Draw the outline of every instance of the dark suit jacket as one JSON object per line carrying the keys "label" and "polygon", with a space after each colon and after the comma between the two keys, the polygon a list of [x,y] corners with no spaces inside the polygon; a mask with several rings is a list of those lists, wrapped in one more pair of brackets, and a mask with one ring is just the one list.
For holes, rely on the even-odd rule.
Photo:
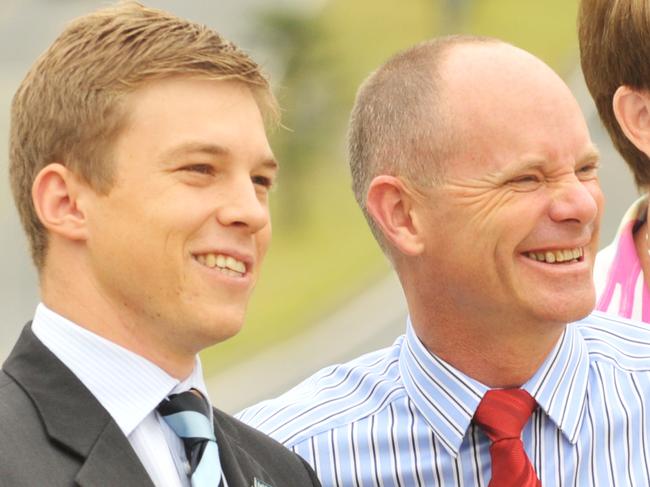
{"label": "dark suit jacket", "polygon": [[[153,486],[152,482],[127,439],[107,412],[71,371],[36,338],[28,323],[0,373],[0,485],[9,487],[62,486],[100,486],[104,487]],[[252,487],[256,479],[273,487],[287,487],[320,486],[311,468],[300,458],[275,441],[222,412],[215,409],[215,433],[218,440],[222,467],[230,487]]]}

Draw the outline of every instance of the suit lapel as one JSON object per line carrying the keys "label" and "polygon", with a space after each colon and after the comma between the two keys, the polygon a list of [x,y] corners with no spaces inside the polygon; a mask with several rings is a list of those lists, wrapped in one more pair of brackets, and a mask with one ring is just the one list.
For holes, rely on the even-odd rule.
{"label": "suit lapel", "polygon": [[109,421],[104,429],[99,435],[95,444],[89,453],[84,464],[78,473],[76,482],[82,487],[116,485],[123,486],[129,485],[138,486],[153,486],[151,480],[123,434],[114,421]]}
{"label": "suit lapel", "polygon": [[222,470],[228,483],[228,487],[253,487],[255,478],[264,479],[268,477],[263,467],[243,449],[239,447],[236,441],[229,436],[216,420],[219,419],[215,416],[214,426],[215,430],[215,434],[219,447],[219,453]]}
{"label": "suit lapel", "polygon": [[3,367],[4,371],[20,385],[33,402],[43,422],[45,430],[52,440],[78,456],[82,463],[77,480],[80,486],[116,485],[153,486],[152,482],[128,441],[107,412],[68,368],[61,362],[36,338],[29,323],[23,330],[17,343]]}

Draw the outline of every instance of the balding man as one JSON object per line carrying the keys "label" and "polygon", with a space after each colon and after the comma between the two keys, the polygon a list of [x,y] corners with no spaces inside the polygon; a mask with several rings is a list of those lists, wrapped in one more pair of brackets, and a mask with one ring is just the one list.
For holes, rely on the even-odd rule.
{"label": "balding man", "polygon": [[598,156],[577,103],[562,80],[542,62],[525,51],[491,38],[449,37],[426,42],[395,56],[367,79],[358,94],[350,125],[350,159],[355,193],[376,237],[400,278],[410,311],[406,332],[392,347],[325,369],[282,396],[244,411],[240,418],[283,442],[313,465],[324,486],[465,486],[647,485],[650,474],[650,332],[635,324],[590,313],[594,305],[592,273],[603,201],[597,175]]}

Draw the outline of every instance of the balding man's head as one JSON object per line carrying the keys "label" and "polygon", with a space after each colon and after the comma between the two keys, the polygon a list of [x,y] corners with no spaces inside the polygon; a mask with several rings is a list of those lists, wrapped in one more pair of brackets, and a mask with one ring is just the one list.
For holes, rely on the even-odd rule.
{"label": "balding man's head", "polygon": [[424,42],[398,54],[369,76],[359,89],[351,117],[349,132],[349,156],[355,196],[382,248],[387,251],[387,242],[365,207],[368,189],[374,177],[381,175],[398,176],[417,190],[428,188],[443,180],[453,159],[471,146],[477,137],[498,137],[506,121],[516,117],[525,118],[534,104],[537,109],[547,107],[550,116],[558,116],[563,112],[555,110],[557,103],[569,103],[580,112],[575,101],[563,81],[544,63],[529,53],[497,39],[471,36],[448,36]]}
{"label": "balding man's head", "polygon": [[579,106],[565,84],[550,68],[529,53],[500,41],[466,38],[453,38],[426,43],[396,57],[372,76],[360,92],[352,121],[351,138],[353,174],[360,202],[364,202],[399,275],[413,320],[424,334],[434,319],[456,324],[487,323],[486,331],[507,337],[562,326],[589,313],[595,303],[591,269],[596,252],[602,197],[597,178],[598,157]]}
{"label": "balding man's head", "polygon": [[[448,114],[446,130],[453,133],[457,142],[450,150],[450,156],[435,170],[448,172],[460,159],[464,162],[478,158],[475,148],[480,146],[482,164],[490,160],[486,151],[504,141],[526,147],[535,131],[532,125],[541,119],[556,122],[548,128],[560,128],[574,122],[587,133],[586,123],[576,100],[563,80],[550,68],[535,56],[519,48],[503,42],[457,45],[450,49],[439,67],[440,95]],[[530,133],[524,132],[523,127],[531,127]]]}
{"label": "balding man's head", "polygon": [[402,177],[419,187],[427,187],[442,179],[443,163],[458,142],[454,131],[449,128],[449,104],[445,103],[442,95],[443,83],[440,70],[447,53],[454,46],[473,44],[496,44],[501,42],[491,38],[471,36],[448,36],[421,43],[396,55],[368,77],[359,89],[351,116],[348,137],[349,160],[352,176],[354,194],[380,245],[386,250],[383,236],[366,210],[366,197],[369,185],[373,178],[380,174],[388,174]]}

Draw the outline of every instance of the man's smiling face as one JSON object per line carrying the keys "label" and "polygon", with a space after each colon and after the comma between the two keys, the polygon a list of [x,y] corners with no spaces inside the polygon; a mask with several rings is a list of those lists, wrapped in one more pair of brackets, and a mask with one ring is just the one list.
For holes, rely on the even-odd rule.
{"label": "man's smiling face", "polygon": [[491,74],[478,81],[465,73],[455,77],[454,62],[470,63],[464,55],[476,57],[475,64],[500,62],[499,48],[489,44],[486,48],[474,46],[449,58],[448,103],[452,106],[455,127],[462,132],[461,146],[445,167],[445,181],[425,195],[423,221],[427,229],[427,248],[422,258],[455,310],[464,310],[465,315],[500,320],[507,316],[516,321],[565,323],[586,316],[594,306],[595,295],[592,280],[592,268],[597,248],[598,231],[603,199],[597,176],[598,155],[592,143],[581,111],[567,88],[539,63],[531,63],[531,71],[513,70],[505,62],[502,69],[482,69]]}
{"label": "man's smiling face", "polygon": [[148,83],[131,94],[126,101],[129,111],[125,128],[114,145],[113,162],[116,166],[116,182],[108,194],[94,196],[90,210],[88,257],[98,291],[146,347],[189,354],[234,335],[243,323],[245,310],[270,240],[269,189],[276,175],[277,167],[267,140],[261,114],[249,87],[237,82],[177,77]]}

